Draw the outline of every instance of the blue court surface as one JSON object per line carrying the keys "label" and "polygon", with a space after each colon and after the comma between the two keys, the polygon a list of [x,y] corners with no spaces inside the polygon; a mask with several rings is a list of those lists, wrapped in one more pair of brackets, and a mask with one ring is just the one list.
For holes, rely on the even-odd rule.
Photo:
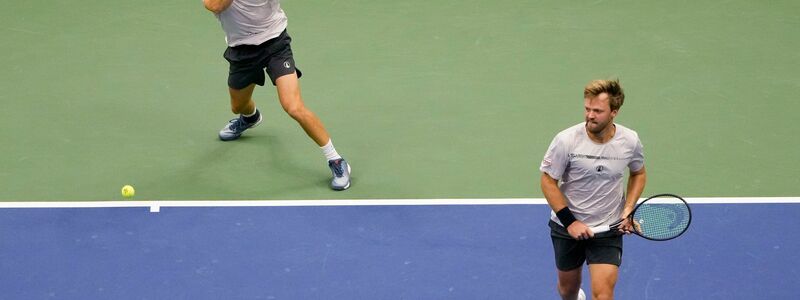
{"label": "blue court surface", "polygon": [[[142,207],[86,208],[0,208],[0,299],[556,299],[555,270],[547,223],[550,208],[545,205],[392,205],[384,206],[222,207],[165,207],[156,213]],[[676,240],[655,243],[635,236],[626,237],[624,257],[616,292],[616,299],[800,299],[800,233],[800,204],[692,204],[694,219],[688,232]],[[590,289],[586,279],[583,288]]]}

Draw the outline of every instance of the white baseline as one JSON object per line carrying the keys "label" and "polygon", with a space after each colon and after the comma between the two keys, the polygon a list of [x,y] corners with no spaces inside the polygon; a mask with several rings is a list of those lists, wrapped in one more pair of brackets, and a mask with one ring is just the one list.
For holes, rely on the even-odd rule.
{"label": "white baseline", "polygon": [[[404,206],[427,205],[547,205],[546,199],[540,198],[473,198],[471,199],[355,199],[333,200],[154,200],[146,201],[128,200],[106,201],[70,201],[0,202],[0,208],[111,208],[134,207],[149,207],[152,212],[158,212],[161,207],[265,207],[272,206],[291,207],[314,206]],[[800,204],[800,197],[685,197],[684,199],[691,204]]]}

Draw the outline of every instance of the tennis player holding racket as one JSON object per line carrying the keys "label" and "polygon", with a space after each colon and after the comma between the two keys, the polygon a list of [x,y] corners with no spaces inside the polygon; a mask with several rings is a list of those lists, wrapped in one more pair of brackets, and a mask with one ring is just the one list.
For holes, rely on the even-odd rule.
{"label": "tennis player holding racket", "polygon": [[[630,233],[634,227],[626,217],[618,231],[595,235],[589,227],[611,225],[628,215],[634,208],[645,186],[646,178],[642,145],[636,132],[613,121],[624,101],[624,92],[618,80],[594,80],[584,87],[585,121],[558,133],[549,147],[540,166],[542,191],[553,211],[549,222],[558,275],[558,291],[563,299],[585,299],[581,286],[581,273],[585,261],[589,267],[593,299],[612,299],[621,261],[623,244],[621,233]],[[630,172],[626,193],[622,184],[626,168]]]}

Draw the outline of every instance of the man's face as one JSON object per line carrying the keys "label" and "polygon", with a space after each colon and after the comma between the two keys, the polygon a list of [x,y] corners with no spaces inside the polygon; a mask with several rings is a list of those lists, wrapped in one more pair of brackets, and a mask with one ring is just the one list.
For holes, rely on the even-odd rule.
{"label": "man's face", "polygon": [[586,129],[590,132],[597,135],[603,132],[612,122],[618,111],[611,111],[608,94],[602,93],[596,97],[591,97],[585,98],[585,113]]}

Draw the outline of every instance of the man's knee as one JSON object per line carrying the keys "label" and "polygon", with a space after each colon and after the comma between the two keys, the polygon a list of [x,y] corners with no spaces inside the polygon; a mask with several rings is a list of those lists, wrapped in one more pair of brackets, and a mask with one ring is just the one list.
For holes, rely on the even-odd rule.
{"label": "man's knee", "polygon": [[296,120],[301,120],[305,118],[305,116],[308,114],[308,110],[302,105],[299,104],[295,105],[288,105],[283,107],[285,112],[291,117]]}
{"label": "man's knee", "polygon": [[613,291],[614,290],[608,291],[596,291],[592,290],[593,298],[591,299],[600,300],[610,300],[614,298]]}
{"label": "man's knee", "polygon": [[559,280],[558,283],[558,290],[559,294],[563,296],[572,295],[577,295],[580,289],[581,284],[580,280]]}
{"label": "man's knee", "polygon": [[593,299],[603,300],[612,299],[614,298],[614,290],[615,282],[610,280],[609,281],[593,282],[592,285],[592,291]]}
{"label": "man's knee", "polygon": [[559,294],[563,297],[566,296],[577,296],[581,287],[578,285],[568,285],[570,286],[559,284],[558,289]]}

